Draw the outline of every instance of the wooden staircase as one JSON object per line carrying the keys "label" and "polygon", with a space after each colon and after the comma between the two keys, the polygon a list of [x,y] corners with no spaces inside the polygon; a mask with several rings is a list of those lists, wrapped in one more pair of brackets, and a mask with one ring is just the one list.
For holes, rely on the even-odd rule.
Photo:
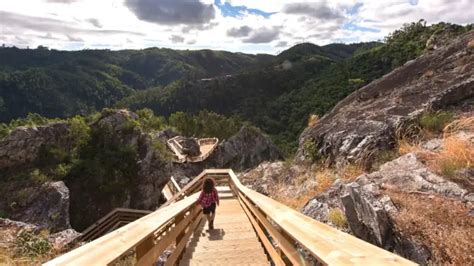
{"label": "wooden staircase", "polygon": [[239,202],[232,193],[229,187],[218,187],[220,203],[216,211],[216,216],[213,230],[208,229],[205,217],[190,240],[185,250],[186,250],[179,264],[183,266],[206,265],[270,265],[264,250],[246,214],[242,208]]}
{"label": "wooden staircase", "polygon": [[[137,265],[156,265],[158,258],[167,255],[165,266],[184,265],[330,265],[416,265],[410,261],[315,220],[241,184],[234,172],[230,169],[209,169],[204,171],[183,188],[159,209],[48,262],[44,265],[126,265],[132,264]],[[216,210],[215,230],[207,230],[206,220],[197,201],[202,183],[206,177],[215,178],[222,204]]]}

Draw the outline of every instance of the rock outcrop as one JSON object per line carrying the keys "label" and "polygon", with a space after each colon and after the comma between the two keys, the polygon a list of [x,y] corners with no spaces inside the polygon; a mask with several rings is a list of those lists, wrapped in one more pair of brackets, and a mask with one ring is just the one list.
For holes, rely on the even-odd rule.
{"label": "rock outcrop", "polygon": [[68,137],[68,132],[69,126],[65,123],[56,123],[45,126],[31,127],[18,127],[0,142],[0,170],[5,171],[9,169],[23,167],[34,162],[37,158],[41,148],[50,146],[61,147],[67,150],[71,145],[70,140]]}
{"label": "rock outcrop", "polygon": [[[38,192],[35,192],[36,188],[30,188],[32,189],[31,193],[26,196],[25,202],[21,203],[21,201],[17,206],[18,210],[14,212],[11,216],[12,219],[36,225],[41,228],[47,229],[51,232],[56,232],[71,228],[69,218],[69,190],[61,180],[57,182],[52,182],[44,184],[40,187]],[[20,204],[24,204],[24,206],[18,205]]]}
{"label": "rock outcrop", "polygon": [[419,263],[426,264],[432,257],[429,248],[423,244],[412,240],[411,236],[397,230],[397,226],[394,217],[398,214],[398,210],[385,190],[393,190],[409,194],[418,193],[425,195],[439,195],[472,205],[472,193],[452,182],[433,173],[420,162],[415,154],[410,153],[385,164],[381,166],[379,171],[358,177],[355,182],[344,184],[337,180],[328,191],[314,198],[307,203],[302,212],[322,222],[329,222],[329,208],[339,208],[344,211],[351,233],[358,237],[389,250],[396,252]]}
{"label": "rock outcrop", "polygon": [[[49,243],[51,250],[48,252],[57,253],[75,238],[81,234],[72,229],[67,229],[53,234],[45,235],[41,232],[44,228],[32,224],[0,218],[0,249],[9,251],[11,253],[20,253],[24,247],[19,247],[18,238],[23,232],[27,233],[38,239],[43,239]],[[24,245],[33,245],[34,243],[24,243]],[[29,254],[17,254],[21,256],[25,256]],[[35,240],[29,239],[32,242]]]}
{"label": "rock outcrop", "polygon": [[301,162],[310,158],[325,158],[329,164],[345,163],[347,161],[370,160],[377,151],[390,149],[394,146],[394,142],[396,129],[415,119],[422,113],[429,110],[436,110],[472,101],[474,94],[474,49],[468,44],[474,40],[474,30],[450,42],[449,46],[440,47],[414,60],[410,61],[388,74],[353,93],[336,105],[331,112],[324,116],[315,126],[307,128],[301,135],[296,160]]}
{"label": "rock outcrop", "polygon": [[[64,182],[48,182],[47,172],[43,172],[44,165],[39,162],[42,147],[55,148],[66,154],[71,153],[73,144],[69,136],[69,123],[56,123],[34,128],[19,127],[0,142],[0,178],[6,177],[0,191],[0,215],[9,218],[37,225],[54,233],[72,227],[77,230],[83,230],[115,208],[127,208],[153,210],[163,202],[161,191],[172,175],[180,182],[186,183],[205,169],[230,167],[237,171],[253,167],[264,161],[270,161],[282,158],[281,153],[268,137],[255,128],[244,127],[234,136],[220,144],[210,158],[202,162],[196,163],[175,164],[167,154],[166,141],[177,134],[168,129],[151,135],[137,127],[139,117],[134,113],[127,110],[108,110],[96,121],[90,125],[90,139],[85,148],[87,154],[77,153],[78,164],[64,176]],[[96,165],[97,161],[107,164],[128,163],[130,167],[117,174],[111,173],[110,165],[106,166],[106,172],[100,172],[100,167]],[[125,160],[116,154],[122,149],[127,150],[130,157]],[[81,168],[89,166],[96,167],[93,173]],[[38,174],[35,180],[31,179],[36,170]],[[122,176],[123,171],[128,172],[127,178]],[[99,153],[105,150],[109,153]],[[20,173],[26,177],[22,179]],[[50,164],[55,167],[55,162]]]}
{"label": "rock outcrop", "polygon": [[[71,223],[74,228],[82,230],[108,213],[115,208],[127,208],[153,210],[161,204],[161,191],[170,178],[173,168],[171,161],[167,160],[160,150],[156,149],[154,143],[163,140],[144,132],[134,126],[138,117],[136,114],[127,110],[118,110],[103,117],[92,125],[92,129],[108,136],[106,142],[110,145],[121,147],[129,147],[136,151],[136,175],[130,180],[130,184],[119,188],[121,190],[114,193],[110,193],[106,195],[97,192],[97,188],[93,187],[85,187],[84,183],[96,184],[87,180],[100,178],[97,176],[85,176],[78,178],[68,179],[67,184],[71,191]],[[100,182],[107,184],[107,179]],[[163,141],[162,146],[166,147]],[[111,183],[116,180],[110,180]]]}
{"label": "rock outcrop", "polygon": [[252,168],[265,161],[274,161],[284,158],[275,144],[271,141],[269,137],[265,135],[259,130],[255,128],[244,126],[238,133],[219,145],[213,153],[207,160],[205,164],[210,167],[225,168],[231,168],[236,171],[240,171]]}

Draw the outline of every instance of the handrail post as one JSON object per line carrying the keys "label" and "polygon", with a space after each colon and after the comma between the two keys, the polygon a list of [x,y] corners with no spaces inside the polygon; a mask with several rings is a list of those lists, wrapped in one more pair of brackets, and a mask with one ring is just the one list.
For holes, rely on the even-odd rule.
{"label": "handrail post", "polygon": [[[176,246],[181,242],[187,231],[183,230],[177,236],[175,240]],[[177,225],[179,223],[184,219],[185,213],[183,212],[177,216],[175,220]],[[182,255],[185,251],[186,247],[184,247],[180,255],[178,256],[178,260],[180,259]],[[192,209],[189,214],[189,215],[193,215]]]}
{"label": "handrail post", "polygon": [[136,260],[139,261],[147,254],[149,250],[153,248],[154,244],[154,236],[152,235],[146,239],[136,247],[135,252],[136,250]]}

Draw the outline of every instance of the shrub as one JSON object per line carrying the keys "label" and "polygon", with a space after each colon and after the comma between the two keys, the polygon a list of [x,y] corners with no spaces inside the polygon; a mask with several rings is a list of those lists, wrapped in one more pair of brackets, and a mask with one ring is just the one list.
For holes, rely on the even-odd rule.
{"label": "shrub", "polygon": [[170,160],[173,158],[173,154],[169,151],[166,145],[160,140],[155,140],[153,143],[153,148],[160,154],[161,158],[165,159],[166,160]]}
{"label": "shrub", "polygon": [[317,160],[318,160],[319,156],[318,156],[316,144],[311,140],[310,139],[306,139],[303,145],[305,152],[306,157],[310,159],[313,162]]}
{"label": "shrub", "polygon": [[453,118],[453,113],[444,111],[439,111],[441,112],[433,113],[426,113],[422,115],[419,121],[420,126],[424,129],[430,132],[437,133],[438,133],[442,132],[445,127]]}
{"label": "shrub", "polygon": [[0,210],[0,218],[6,219],[8,216],[7,212],[3,210]]}
{"label": "shrub", "polygon": [[40,169],[36,169],[32,171],[30,175],[31,180],[39,184],[42,184],[51,180],[51,178],[50,178],[39,170]]}
{"label": "shrub", "polygon": [[37,159],[36,160],[36,165],[41,168],[45,168],[45,167],[68,161],[70,160],[70,154],[65,150],[59,147],[52,145],[42,145],[40,148]]}
{"label": "shrub", "polygon": [[0,140],[7,136],[10,132],[10,130],[7,124],[3,123],[0,123]]}
{"label": "shrub", "polygon": [[84,118],[79,116],[75,116],[68,121],[69,123],[69,128],[68,132],[69,136],[73,142],[73,146],[74,148],[78,148],[86,144],[90,139],[90,133],[91,129],[90,128],[86,123]]}
{"label": "shrub", "polygon": [[46,238],[46,237],[40,235],[36,235],[30,232],[26,231],[21,231],[16,240],[17,248],[16,252],[19,256],[36,257],[40,257],[48,254],[52,250],[52,246]]}
{"label": "shrub", "polygon": [[164,117],[161,117],[155,116],[152,110],[147,108],[137,110],[136,113],[139,117],[139,123],[141,128],[146,131],[156,130],[160,130],[164,128],[166,125],[166,121]]}
{"label": "shrub", "polygon": [[329,222],[330,222],[334,225],[339,228],[347,228],[348,226],[347,218],[346,217],[342,210],[338,208],[332,208],[329,210],[329,214],[328,216]]}

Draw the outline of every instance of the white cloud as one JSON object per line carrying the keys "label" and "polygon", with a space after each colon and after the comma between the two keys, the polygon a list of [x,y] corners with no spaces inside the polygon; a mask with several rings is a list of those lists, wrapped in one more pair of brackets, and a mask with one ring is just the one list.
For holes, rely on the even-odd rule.
{"label": "white cloud", "polygon": [[[225,17],[215,5],[213,14],[208,7],[215,2],[210,0],[193,0],[194,5],[200,6],[202,12],[193,17],[186,4],[175,7],[183,13],[166,13],[167,17],[158,17],[161,13],[133,13],[125,3],[152,3],[167,2],[163,0],[95,0],[2,0],[0,20],[0,40],[8,45],[15,45],[21,47],[43,45],[58,49],[106,48],[114,49],[139,48],[154,46],[182,49],[200,49],[205,48],[257,53],[263,52],[273,53],[299,42],[308,41],[322,45],[333,42],[349,42],[377,40],[406,23],[426,19],[430,24],[441,21],[464,24],[474,22],[474,13],[471,0],[419,0],[416,5],[410,4],[411,0],[322,0],[318,1],[288,0],[220,0],[236,6],[244,6],[275,13],[268,18],[245,12],[236,17]],[[178,0],[167,0],[169,5]],[[352,9],[359,5],[357,12]],[[182,14],[191,14],[186,17]]]}

